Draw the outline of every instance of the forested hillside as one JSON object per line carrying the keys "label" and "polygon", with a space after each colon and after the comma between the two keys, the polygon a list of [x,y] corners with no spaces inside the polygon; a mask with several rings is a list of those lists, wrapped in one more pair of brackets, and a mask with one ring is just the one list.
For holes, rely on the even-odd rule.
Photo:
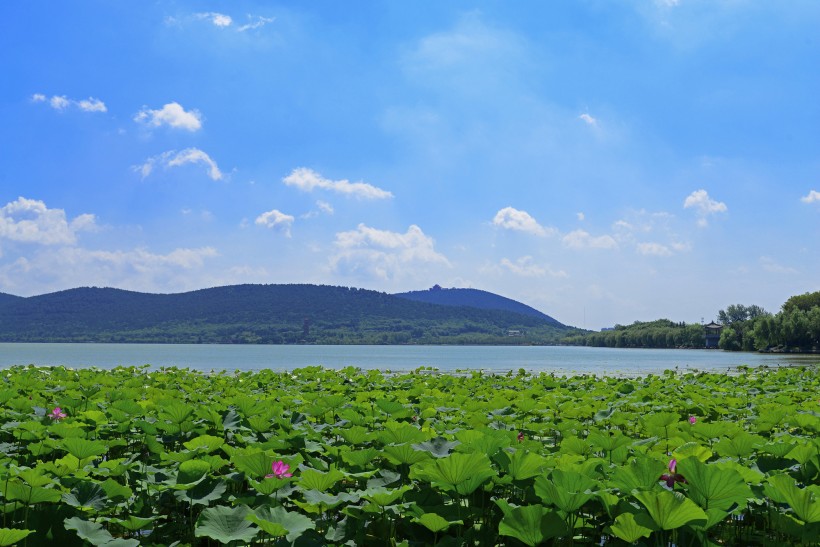
{"label": "forested hillside", "polygon": [[599,347],[636,348],[704,348],[704,329],[702,325],[694,323],[673,322],[666,319],[661,319],[656,321],[646,322],[635,322],[630,325],[616,325],[615,329],[598,332],[571,334],[563,342],[570,345],[583,345]]}
{"label": "forested hillside", "polygon": [[[567,327],[541,318],[508,311],[437,305],[413,301],[379,292],[353,288],[309,285],[239,285],[213,288],[178,294],[147,294],[108,288],[81,288],[33,297],[0,300],[0,341],[65,342],[161,342],[188,343],[322,343],[326,344],[381,343],[399,344],[404,343],[505,344],[554,343],[568,331]],[[520,331],[524,336],[507,336],[510,330]]]}
{"label": "forested hillside", "polygon": [[437,285],[427,290],[398,293],[395,296],[416,301],[449,306],[464,306],[482,309],[504,310],[540,318],[558,326],[564,326],[553,318],[523,303],[485,291],[471,288],[442,288]]}

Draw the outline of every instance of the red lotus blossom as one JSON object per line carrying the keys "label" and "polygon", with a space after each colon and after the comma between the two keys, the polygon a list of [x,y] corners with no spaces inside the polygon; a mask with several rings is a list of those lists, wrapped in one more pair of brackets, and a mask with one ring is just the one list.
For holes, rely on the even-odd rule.
{"label": "red lotus blossom", "polygon": [[519,432],[517,436],[517,439],[519,443],[523,441],[525,437],[523,432]]}
{"label": "red lotus blossom", "polygon": [[292,473],[288,472],[290,468],[289,464],[284,463],[284,462],[280,460],[272,463],[272,473],[265,476],[267,478],[276,478],[280,479],[285,478],[292,477]]}
{"label": "red lotus blossom", "polygon": [[694,425],[697,421],[697,418],[693,415],[691,416],[690,416],[688,420],[690,424]]}
{"label": "red lotus blossom", "polygon": [[66,413],[62,411],[61,407],[57,406],[59,407],[55,407],[49,415],[50,418],[56,421],[60,420],[67,417]]}
{"label": "red lotus blossom", "polygon": [[686,483],[686,479],[680,474],[676,473],[676,459],[671,459],[669,463],[669,474],[662,474],[659,479],[666,482],[667,487],[672,488],[674,487],[675,483]]}

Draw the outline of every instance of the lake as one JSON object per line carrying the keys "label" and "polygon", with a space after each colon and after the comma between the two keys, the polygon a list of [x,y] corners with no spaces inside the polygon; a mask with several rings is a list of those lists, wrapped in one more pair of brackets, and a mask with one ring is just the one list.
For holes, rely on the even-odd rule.
{"label": "lake", "polygon": [[369,345],[334,346],[310,345],[229,345],[139,344],[0,343],[0,369],[15,365],[34,364],[40,366],[94,367],[138,366],[149,364],[154,368],[174,366],[206,371],[215,370],[249,370],[270,369],[283,371],[317,365],[332,368],[354,367],[396,371],[406,371],[426,366],[448,371],[469,369],[502,372],[523,368],[532,372],[540,371],[573,374],[642,375],[661,372],[666,369],[713,371],[726,371],[741,365],[751,366],[818,365],[820,356],[723,352],[719,350],[629,349],[553,346],[391,346]]}

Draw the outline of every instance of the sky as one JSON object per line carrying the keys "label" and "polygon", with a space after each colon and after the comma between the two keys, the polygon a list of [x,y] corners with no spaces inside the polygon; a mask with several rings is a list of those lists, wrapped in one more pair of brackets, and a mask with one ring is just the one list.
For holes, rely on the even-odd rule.
{"label": "sky", "polygon": [[820,4],[816,1],[674,0],[540,2],[386,1],[64,1],[0,2],[0,120],[0,291],[25,297],[88,285],[165,294],[238,283],[308,283],[357,287],[393,293],[432,287],[473,287],[519,300],[569,325],[593,329],[662,318],[689,322],[710,321],[729,304],[758,305],[773,313],[791,296],[820,289]]}

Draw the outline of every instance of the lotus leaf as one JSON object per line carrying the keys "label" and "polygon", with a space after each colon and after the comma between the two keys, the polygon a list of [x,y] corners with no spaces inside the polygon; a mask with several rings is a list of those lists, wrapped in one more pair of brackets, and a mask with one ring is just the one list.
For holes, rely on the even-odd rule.
{"label": "lotus leaf", "polygon": [[691,500],[683,496],[680,492],[662,491],[635,491],[632,495],[645,506],[655,524],[662,530],[672,530],[688,524],[704,525],[708,520],[706,513]]}
{"label": "lotus leaf", "polygon": [[454,491],[462,495],[470,494],[488,479],[496,475],[491,466],[489,458],[485,454],[473,453],[454,453],[444,458],[433,459],[415,463],[411,468],[411,476],[441,487],[448,491]]}
{"label": "lotus leaf", "polygon": [[229,543],[233,541],[250,542],[258,534],[259,529],[252,526],[251,522],[245,519],[253,512],[244,504],[233,507],[220,505],[204,509],[196,523],[195,537],[207,537],[223,543]]}

